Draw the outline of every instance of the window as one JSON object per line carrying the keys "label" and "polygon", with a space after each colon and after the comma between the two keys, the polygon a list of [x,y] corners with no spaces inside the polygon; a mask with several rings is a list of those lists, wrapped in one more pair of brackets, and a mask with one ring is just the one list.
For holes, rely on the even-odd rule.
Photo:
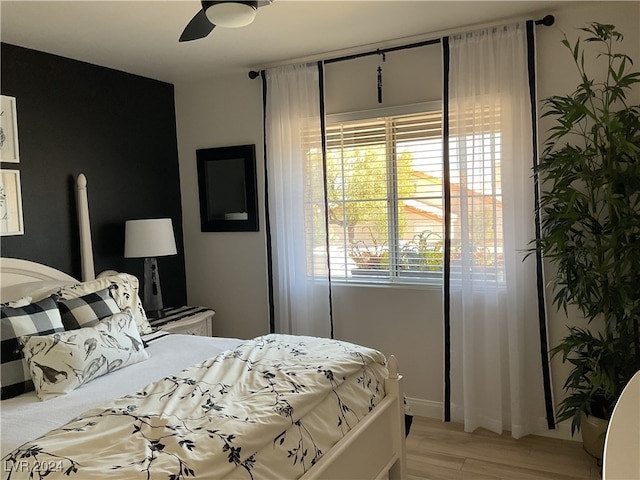
{"label": "window", "polygon": [[500,109],[498,105],[475,105],[465,114],[465,120],[459,124],[452,122],[451,127],[450,149],[451,233],[451,278],[458,281],[465,279],[472,282],[501,284],[505,282],[503,215],[502,192],[502,135],[500,131]]}
{"label": "window", "polygon": [[411,113],[386,111],[375,118],[359,118],[355,115],[328,116],[326,132],[327,197],[331,275],[333,279],[348,281],[433,281],[440,282],[442,277],[444,225],[442,141],[440,103],[416,106]]}

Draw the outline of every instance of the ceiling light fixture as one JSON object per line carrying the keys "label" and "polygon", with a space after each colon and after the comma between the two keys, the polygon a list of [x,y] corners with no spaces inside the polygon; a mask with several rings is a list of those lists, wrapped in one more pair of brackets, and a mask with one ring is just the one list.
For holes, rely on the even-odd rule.
{"label": "ceiling light fixture", "polygon": [[246,26],[253,22],[256,15],[257,7],[257,1],[221,1],[213,2],[205,11],[207,19],[213,24],[220,27],[235,28]]}

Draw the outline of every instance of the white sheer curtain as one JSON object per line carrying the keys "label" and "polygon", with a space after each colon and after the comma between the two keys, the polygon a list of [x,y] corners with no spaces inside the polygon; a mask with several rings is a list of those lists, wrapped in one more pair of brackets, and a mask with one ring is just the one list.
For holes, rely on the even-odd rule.
{"label": "white sheer curtain", "polygon": [[330,286],[328,272],[322,138],[321,93],[321,65],[314,63],[270,69],[265,72],[265,131],[269,221],[272,275],[272,300],[275,332],[328,337],[332,334],[331,321]]}
{"label": "white sheer curtain", "polygon": [[453,36],[449,40],[449,142],[451,234],[449,300],[450,343],[448,349],[450,364],[450,404],[451,420],[464,423],[466,432],[482,427],[499,433],[509,429],[515,438],[547,428],[543,382],[536,268],[534,255],[524,259],[530,241],[535,238],[533,164],[533,131],[527,61],[526,29],[524,23]]}

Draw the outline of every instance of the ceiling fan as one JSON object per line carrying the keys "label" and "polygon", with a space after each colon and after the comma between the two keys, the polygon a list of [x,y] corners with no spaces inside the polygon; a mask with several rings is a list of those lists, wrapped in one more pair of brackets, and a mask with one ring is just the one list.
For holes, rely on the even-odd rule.
{"label": "ceiling fan", "polygon": [[254,20],[256,13],[258,7],[269,5],[273,0],[250,1],[238,0],[208,1],[203,0],[201,9],[189,22],[179,38],[179,42],[190,41],[206,37],[216,26],[231,28],[235,28],[245,26],[249,24]]}

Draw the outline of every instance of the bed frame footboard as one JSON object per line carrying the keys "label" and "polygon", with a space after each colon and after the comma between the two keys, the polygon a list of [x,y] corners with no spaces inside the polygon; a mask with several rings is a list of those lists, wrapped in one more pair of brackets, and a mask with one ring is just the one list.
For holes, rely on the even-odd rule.
{"label": "bed frame footboard", "polygon": [[390,480],[407,479],[406,464],[404,410],[404,400],[401,386],[403,377],[398,374],[397,362],[395,356],[390,356],[388,360],[389,377],[385,382],[386,397],[379,404],[322,457],[316,465],[300,478],[301,480],[324,479],[349,479],[357,480],[386,478],[387,473]]}

